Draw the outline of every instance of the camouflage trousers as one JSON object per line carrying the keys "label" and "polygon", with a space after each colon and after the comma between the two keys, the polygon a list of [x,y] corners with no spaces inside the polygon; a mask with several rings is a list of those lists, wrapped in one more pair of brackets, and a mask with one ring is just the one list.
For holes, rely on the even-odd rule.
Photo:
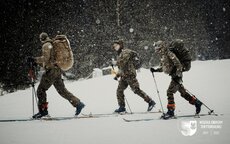
{"label": "camouflage trousers", "polygon": [[169,86],[167,91],[168,103],[167,108],[171,110],[174,110],[175,108],[174,93],[176,93],[178,91],[180,92],[181,96],[182,97],[187,100],[190,104],[194,105],[195,103],[196,98],[195,97],[190,95],[186,90],[183,85],[178,82],[183,80],[181,79],[183,78],[177,79],[173,79],[172,77],[172,79]]}
{"label": "camouflage trousers", "polygon": [[57,91],[62,97],[66,99],[67,99],[75,108],[80,101],[80,100],[67,90],[62,79],[62,73],[63,73],[61,69],[57,67],[52,68],[48,69],[47,69],[45,73],[43,74],[39,85],[37,90],[38,102],[38,106],[41,106],[47,103],[47,96],[46,92],[53,84]]}
{"label": "camouflage trousers", "polygon": [[128,86],[130,86],[133,92],[138,95],[142,98],[148,103],[152,100],[147,94],[140,89],[139,83],[136,78],[135,76],[131,76],[127,77],[123,78],[123,77],[120,79],[119,84],[117,90],[117,95],[118,105],[121,106],[125,107],[125,103],[124,96],[125,98],[124,91]]}

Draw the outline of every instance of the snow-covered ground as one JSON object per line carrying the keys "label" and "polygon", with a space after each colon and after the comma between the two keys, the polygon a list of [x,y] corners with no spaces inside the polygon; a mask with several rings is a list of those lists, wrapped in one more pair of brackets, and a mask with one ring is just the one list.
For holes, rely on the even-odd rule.
{"label": "snow-covered ground", "polygon": [[[214,109],[216,113],[224,115],[214,116],[207,116],[199,118],[182,118],[170,120],[158,120],[135,122],[128,123],[123,121],[122,118],[134,119],[147,118],[157,118],[162,114],[145,114],[125,115],[88,119],[77,119],[58,121],[40,121],[18,122],[0,122],[0,143],[3,144],[57,144],[118,144],[151,144],[168,143],[172,144],[185,143],[189,143],[193,144],[198,143],[217,143],[226,144],[230,142],[229,132],[230,124],[229,125],[230,117],[229,101],[230,85],[230,60],[217,60],[215,61],[197,61],[192,63],[192,69],[188,72],[184,73],[184,86],[193,93],[210,108]],[[113,80],[112,75],[87,80],[74,82],[65,82],[67,89],[80,98],[86,105],[82,113],[112,113],[117,107],[116,92],[117,82]],[[0,97],[0,119],[29,118],[32,114],[32,89],[27,89]],[[75,110],[68,102],[58,95],[53,86],[48,90],[49,114],[52,116],[72,116]],[[138,78],[141,88],[154,99],[157,103],[155,111],[160,110],[160,105],[152,75],[148,70],[142,68],[140,73],[138,73]],[[141,112],[146,111],[147,105],[143,100],[136,95],[128,88],[125,93],[130,106],[133,112]],[[155,75],[163,105],[165,110],[167,102],[166,91],[170,81],[170,77],[162,73],[156,73]],[[190,106],[178,93],[175,94],[176,108],[176,115],[193,114],[195,110],[194,106]],[[184,136],[182,128],[188,126],[191,136]],[[203,105],[201,114],[209,112]],[[190,123],[196,123],[195,126]]]}

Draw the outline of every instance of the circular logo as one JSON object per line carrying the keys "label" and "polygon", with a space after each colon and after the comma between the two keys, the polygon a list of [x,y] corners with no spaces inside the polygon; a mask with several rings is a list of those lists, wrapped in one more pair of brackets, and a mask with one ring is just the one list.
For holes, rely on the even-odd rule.
{"label": "circular logo", "polygon": [[196,120],[182,119],[183,120],[179,120],[178,123],[178,127],[179,131],[183,134],[181,135],[187,136],[191,136],[195,134],[197,130],[197,122]]}

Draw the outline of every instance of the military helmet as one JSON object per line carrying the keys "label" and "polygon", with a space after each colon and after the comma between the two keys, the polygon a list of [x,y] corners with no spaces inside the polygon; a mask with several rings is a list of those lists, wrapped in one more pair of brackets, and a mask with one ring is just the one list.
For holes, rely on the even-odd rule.
{"label": "military helmet", "polygon": [[160,48],[162,46],[163,42],[164,41],[158,40],[160,41],[154,42],[154,47],[156,48]]}
{"label": "military helmet", "polygon": [[124,45],[123,40],[119,40],[112,43],[115,44],[119,44],[121,49],[125,48],[124,47]]}

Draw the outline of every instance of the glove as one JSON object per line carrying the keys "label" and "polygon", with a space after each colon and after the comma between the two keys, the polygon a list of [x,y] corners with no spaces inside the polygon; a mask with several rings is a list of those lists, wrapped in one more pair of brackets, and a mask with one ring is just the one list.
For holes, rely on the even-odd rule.
{"label": "glove", "polygon": [[150,68],[150,70],[153,74],[153,72],[158,72],[158,69],[152,68]]}
{"label": "glove", "polygon": [[114,77],[114,80],[118,81],[118,77]]}
{"label": "glove", "polygon": [[120,76],[119,71],[114,78],[114,80],[118,81],[118,79]]}

